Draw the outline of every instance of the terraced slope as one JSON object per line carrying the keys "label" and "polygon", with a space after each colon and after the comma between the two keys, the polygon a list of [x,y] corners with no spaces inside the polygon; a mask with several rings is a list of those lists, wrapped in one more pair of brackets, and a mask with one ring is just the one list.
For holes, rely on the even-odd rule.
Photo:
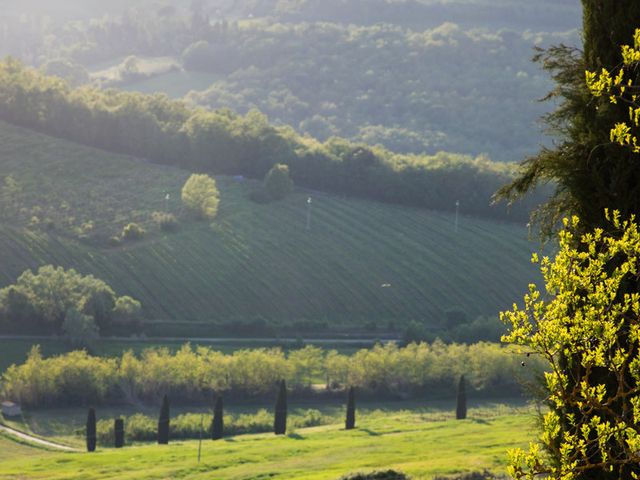
{"label": "terraced slope", "polygon": [[[180,216],[179,191],[189,172],[147,164],[0,123],[0,181],[9,174],[20,185],[20,209],[6,207],[0,231],[0,285],[11,284],[24,269],[50,263],[94,274],[112,284],[119,294],[129,294],[141,300],[149,319],[200,321],[252,320],[258,317],[277,322],[306,319],[342,325],[373,321],[386,327],[389,320],[401,323],[414,318],[436,325],[445,310],[459,305],[470,317],[494,313],[518,299],[536,273],[529,262],[530,251],[537,246],[528,241],[525,227],[471,218],[461,214],[457,232],[452,215],[298,190],[283,201],[260,206],[246,199],[254,184],[223,177],[217,178],[221,196],[220,212],[214,224],[199,223],[182,216],[178,233],[163,234],[149,221],[152,210],[163,210],[166,191],[172,196],[167,208]],[[145,225],[150,232],[146,240],[117,247],[96,246],[77,238],[114,235],[131,219]],[[311,227],[307,231],[308,197],[312,196]],[[53,222],[53,231],[44,227]]]}

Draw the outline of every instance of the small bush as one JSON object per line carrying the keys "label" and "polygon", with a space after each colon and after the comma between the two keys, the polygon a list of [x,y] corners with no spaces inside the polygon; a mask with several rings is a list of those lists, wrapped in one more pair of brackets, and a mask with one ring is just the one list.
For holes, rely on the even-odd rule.
{"label": "small bush", "polygon": [[441,476],[434,477],[434,480],[501,480],[503,479],[505,480],[509,477],[501,476],[496,476],[490,472],[486,470],[482,472],[472,472],[456,476],[443,477]]}
{"label": "small bush", "polygon": [[[273,414],[264,408],[252,414],[224,415],[224,436],[230,436],[253,433],[265,433],[273,430]],[[208,435],[206,430],[213,420],[212,415],[208,414],[203,417],[199,414],[183,414],[172,419],[170,425],[170,439],[198,439],[201,431],[201,424],[203,439]],[[141,414],[136,414],[124,419],[126,426],[126,436],[128,442],[148,442],[155,441],[157,437],[157,419]],[[324,416],[319,410],[309,409],[302,414],[292,416],[290,424],[292,428],[304,428],[328,424],[334,422],[335,418]],[[113,420],[99,420],[97,426],[98,443],[103,446],[110,446],[114,444],[114,437]]]}
{"label": "small bush", "polygon": [[123,229],[121,236],[122,240],[127,241],[134,241],[142,239],[145,236],[146,232],[142,227],[135,223],[128,223]]}
{"label": "small bush", "polygon": [[359,473],[351,474],[341,477],[341,480],[409,480],[409,477],[402,473],[394,470],[389,470],[385,471],[380,471],[364,474],[366,473]]}
{"label": "small bush", "polygon": [[172,213],[156,211],[152,213],[152,217],[153,221],[157,224],[161,231],[166,232],[173,232],[178,230],[178,222],[176,216]]}

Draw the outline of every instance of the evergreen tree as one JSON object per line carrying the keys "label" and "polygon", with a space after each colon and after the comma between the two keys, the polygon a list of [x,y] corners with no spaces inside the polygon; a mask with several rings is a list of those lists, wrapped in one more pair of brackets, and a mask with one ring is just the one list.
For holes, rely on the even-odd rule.
{"label": "evergreen tree", "polygon": [[353,386],[349,388],[348,394],[347,405],[345,428],[346,430],[355,429],[355,414],[356,416],[355,407],[355,399],[354,388]]}
{"label": "evergreen tree", "polygon": [[[559,100],[559,108],[546,118],[550,131],[560,137],[556,147],[542,150],[538,155],[525,161],[520,175],[512,184],[502,189],[498,194],[513,199],[533,190],[537,185],[551,181],[557,186],[552,199],[536,213],[547,236],[558,228],[560,217],[576,214],[581,222],[571,222],[571,235],[564,240],[580,248],[585,247],[580,241],[583,234],[599,229],[609,232],[611,226],[605,210],[618,211],[622,219],[640,216],[640,154],[613,140],[612,127],[629,121],[629,105],[627,101],[611,102],[609,95],[593,96],[585,80],[585,70],[598,75],[605,70],[616,75],[623,65],[621,45],[633,44],[635,29],[640,26],[640,3],[636,0],[583,0],[583,52],[563,46],[551,48],[537,57],[551,73],[557,85],[548,97]],[[583,413],[578,403],[563,406],[545,394],[551,415],[555,415],[556,424],[543,424],[543,430],[553,426],[558,438],[570,437],[576,430],[575,421],[585,425],[583,441],[599,443],[595,448],[581,447],[586,456],[572,467],[577,474],[571,477],[578,480],[630,478],[623,461],[634,448],[621,447],[614,438],[597,433],[594,423],[605,417],[614,418],[633,410],[633,403],[626,395],[609,402],[606,409],[599,411],[589,406],[590,413]],[[614,395],[629,384],[629,379],[600,367],[585,369],[584,364],[596,346],[591,344],[583,351],[573,351],[565,346],[558,349],[558,365],[566,383],[562,384],[563,391],[576,392],[583,388],[604,388],[605,399],[609,393]],[[552,465],[561,469],[568,468],[569,449],[560,449],[560,442],[554,440],[546,449]],[[610,346],[626,352],[633,339],[628,319],[622,319],[623,324]],[[583,306],[568,296],[564,300],[563,310],[573,323]],[[636,294],[640,289],[637,279],[621,283],[615,298]],[[623,80],[637,86],[640,76],[638,66],[624,65]],[[574,257],[570,272],[583,267],[585,250]],[[613,259],[604,267],[604,274],[609,274],[617,268],[620,259]],[[597,235],[592,251],[608,248],[608,244]],[[558,309],[548,320],[556,321],[563,315]],[[620,229],[611,233],[613,237],[622,233]],[[542,390],[553,389],[546,382]],[[638,91],[629,87],[630,94]],[[580,302],[585,302],[581,291]],[[601,338],[598,332],[593,338]]]}
{"label": "evergreen tree", "polygon": [[122,418],[118,418],[114,420],[114,428],[115,448],[122,448],[124,445],[124,422]]}
{"label": "evergreen tree", "polygon": [[160,412],[158,424],[158,444],[169,444],[170,417],[170,409],[169,400],[167,395],[163,396],[163,400]]}
{"label": "evergreen tree", "polygon": [[286,433],[287,413],[287,392],[285,380],[281,380],[277,399],[275,407],[274,426],[274,433],[277,435],[283,435]]}
{"label": "evergreen tree", "polygon": [[[613,105],[606,98],[595,98],[590,94],[585,81],[585,71],[599,72],[605,67],[610,73],[622,64],[620,45],[632,44],[635,27],[640,27],[640,3],[636,0],[583,0],[584,14],[583,30],[584,52],[564,46],[552,47],[536,56],[556,82],[556,87],[547,97],[558,102],[559,108],[545,118],[549,132],[558,137],[555,148],[544,148],[535,156],[526,160],[519,175],[514,182],[498,191],[498,197],[514,200],[534,191],[537,186],[552,182],[557,188],[549,201],[535,212],[533,221],[539,221],[544,235],[549,236],[557,230],[561,217],[575,214],[581,219],[580,228],[587,232],[597,227],[606,227],[605,208],[620,211],[622,218],[640,214],[640,156],[611,141],[610,130],[615,124],[629,120],[628,105],[624,102]],[[637,69],[631,76],[638,77]]]}
{"label": "evergreen tree", "polygon": [[212,439],[215,440],[223,438],[223,401],[221,396],[218,396],[215,403],[214,412],[214,416],[212,422]]}
{"label": "evergreen tree", "polygon": [[94,408],[89,408],[86,425],[86,443],[88,452],[94,452],[96,448],[96,416]]}
{"label": "evergreen tree", "polygon": [[457,396],[456,419],[460,420],[462,419],[466,419],[467,413],[467,402],[466,391],[465,378],[463,374],[459,381]]}

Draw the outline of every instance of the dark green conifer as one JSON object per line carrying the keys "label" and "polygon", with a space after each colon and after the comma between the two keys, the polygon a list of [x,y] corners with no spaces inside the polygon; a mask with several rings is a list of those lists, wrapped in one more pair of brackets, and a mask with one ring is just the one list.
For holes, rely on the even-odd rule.
{"label": "dark green conifer", "polygon": [[346,430],[355,429],[355,394],[353,386],[349,388],[348,395],[347,404],[346,419],[345,426]]}
{"label": "dark green conifer", "polygon": [[214,416],[212,422],[212,439],[215,440],[223,438],[223,401],[221,396],[218,396],[215,403],[214,412]]}
{"label": "dark green conifer", "polygon": [[467,402],[466,391],[465,378],[463,374],[460,378],[458,387],[457,400],[456,415],[456,419],[466,419],[467,413]]}
{"label": "dark green conifer", "polygon": [[89,408],[86,425],[86,443],[88,452],[94,452],[96,448],[96,416],[94,408]]}
{"label": "dark green conifer", "polygon": [[124,422],[122,418],[118,418],[114,420],[114,430],[115,448],[122,448],[124,445]]}
{"label": "dark green conifer", "polygon": [[274,425],[274,433],[277,435],[283,435],[286,433],[287,413],[287,393],[285,380],[281,380],[280,386],[275,408]]}
{"label": "dark green conifer", "polygon": [[604,68],[610,69],[621,62],[620,46],[634,43],[632,39],[636,28],[640,28],[640,3],[636,0],[582,0],[583,8],[583,33],[584,53],[587,67],[595,71]]}
{"label": "dark green conifer", "polygon": [[169,400],[167,395],[165,395],[162,404],[158,424],[158,444],[169,444],[170,415],[170,411]]}

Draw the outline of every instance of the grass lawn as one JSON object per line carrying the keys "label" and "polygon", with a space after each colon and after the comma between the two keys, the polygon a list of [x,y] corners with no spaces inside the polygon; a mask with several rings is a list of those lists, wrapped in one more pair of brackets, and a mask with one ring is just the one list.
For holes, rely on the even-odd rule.
{"label": "grass lawn", "polygon": [[401,470],[416,478],[431,478],[438,475],[480,470],[487,468],[495,472],[503,472],[508,448],[523,446],[533,437],[534,417],[530,410],[517,411],[497,407],[470,409],[469,419],[462,421],[434,417],[432,413],[421,411],[388,411],[359,417],[357,430],[346,432],[340,424],[298,430],[283,437],[275,437],[271,434],[244,435],[217,442],[203,441],[201,464],[197,463],[198,441],[172,442],[169,446],[147,445],[128,447],[122,450],[102,449],[94,454],[81,453],[17,452],[13,458],[2,461],[0,478],[93,479],[109,478],[130,479],[187,478],[202,479],[250,479],[271,478],[294,479],[336,479],[349,472],[392,468]]}

